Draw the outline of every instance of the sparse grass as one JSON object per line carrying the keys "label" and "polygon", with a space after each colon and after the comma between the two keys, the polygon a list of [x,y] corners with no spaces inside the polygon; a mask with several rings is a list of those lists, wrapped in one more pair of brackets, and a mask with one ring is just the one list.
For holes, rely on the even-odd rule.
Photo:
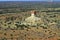
{"label": "sparse grass", "polygon": [[[17,38],[17,39],[20,39],[21,38],[21,39],[26,39],[26,40],[29,40],[32,39],[32,40],[40,40],[41,37],[41,40],[44,40],[45,38],[47,38],[46,40],[50,40],[50,39],[55,40],[55,38],[54,37],[56,37],[56,40],[58,36],[57,35],[60,35],[58,34],[60,31],[59,31],[60,30],[60,27],[56,27],[59,26],[59,22],[60,22],[60,13],[57,12],[57,13],[56,12],[48,12],[47,14],[46,12],[40,12],[38,14],[36,14],[37,17],[39,15],[40,18],[42,19],[41,24],[38,25],[36,26],[29,26],[28,24],[26,27],[25,25],[20,25],[20,22],[25,20],[24,20],[26,17],[29,17],[31,15],[27,13],[31,13],[28,11],[28,12],[22,12],[22,13],[14,14],[14,13],[13,14],[6,14],[4,15],[2,14],[2,15],[0,15],[0,27],[1,27],[0,34],[1,36],[0,37],[4,38],[3,37],[5,37],[8,38],[8,35],[10,35],[9,38],[13,40],[13,39]],[[2,28],[2,25],[5,25],[3,27],[6,27],[7,28],[7,30],[3,30],[4,28]],[[7,33],[7,36],[6,36],[6,33]],[[51,35],[53,35],[52,38]],[[28,14],[27,16],[26,14]],[[13,29],[12,31],[11,29]],[[6,33],[4,33],[6,31]],[[58,40],[60,40],[59,38]],[[55,36],[54,33],[55,33]],[[12,38],[11,38],[12,35]],[[44,21],[42,22],[42,21]],[[4,34],[2,35],[2,34]],[[12,38],[14,38],[12,39]],[[39,22],[40,23],[40,22]],[[20,37],[20,38],[19,38]],[[22,37],[22,38],[21,38]]]}

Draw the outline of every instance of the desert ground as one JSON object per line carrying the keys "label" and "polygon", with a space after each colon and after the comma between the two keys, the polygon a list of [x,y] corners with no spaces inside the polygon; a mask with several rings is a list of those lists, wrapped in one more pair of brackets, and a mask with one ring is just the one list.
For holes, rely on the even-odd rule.
{"label": "desert ground", "polygon": [[[14,13],[16,14],[1,14],[0,17],[0,40],[60,40],[60,28],[58,24],[58,20],[60,20],[60,14],[58,13],[52,13],[54,14],[51,13],[39,12],[35,15],[41,18],[43,20],[41,21],[42,23],[36,26],[32,26],[26,25],[27,26],[23,25],[19,25],[23,20],[24,22],[24,19],[30,16],[30,11],[26,12],[16,13],[18,14]],[[26,15],[27,15],[27,16],[26,17]],[[39,21],[39,23],[40,23],[40,22]]]}
{"label": "desert ground", "polygon": [[[9,2],[0,2],[0,40],[60,40],[60,2],[21,2],[15,1],[17,2],[13,1],[15,2],[10,1],[12,2],[7,1]],[[32,25],[19,25],[23,22],[24,22],[27,17],[30,17],[31,13],[29,12],[33,10],[36,10],[37,14],[36,12],[35,16],[41,18],[41,20],[40,22],[39,20],[37,25],[30,26]]]}

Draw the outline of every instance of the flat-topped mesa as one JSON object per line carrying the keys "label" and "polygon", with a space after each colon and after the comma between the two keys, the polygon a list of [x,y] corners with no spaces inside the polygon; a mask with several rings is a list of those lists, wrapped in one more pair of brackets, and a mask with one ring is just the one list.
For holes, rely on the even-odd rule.
{"label": "flat-topped mesa", "polygon": [[36,12],[37,11],[31,11],[31,16],[35,16]]}
{"label": "flat-topped mesa", "polygon": [[36,12],[37,11],[31,11],[31,16],[26,18],[24,22],[22,23],[25,25],[32,25],[30,26],[35,25],[42,23],[41,22],[41,18],[35,16]]}

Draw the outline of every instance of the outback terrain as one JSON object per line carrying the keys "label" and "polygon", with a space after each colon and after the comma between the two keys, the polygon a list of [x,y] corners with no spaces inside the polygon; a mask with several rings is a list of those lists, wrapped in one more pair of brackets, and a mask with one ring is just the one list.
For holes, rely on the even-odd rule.
{"label": "outback terrain", "polygon": [[[24,2],[25,4],[21,3],[21,2],[11,2],[11,3],[8,2],[0,2],[1,4],[0,5],[1,6],[2,3],[3,7],[0,8],[0,40],[60,40],[60,8],[59,8],[59,3],[56,2],[56,3],[46,3],[46,2],[44,2],[42,3],[42,2],[39,3],[39,2],[35,2],[34,3],[33,2],[32,3],[30,2],[30,3],[29,2],[26,3],[26,2]],[[26,18],[29,17],[31,14],[30,14],[30,11],[35,10],[38,12],[36,14],[37,17],[41,18],[41,20],[43,21],[39,22],[40,24],[38,24],[35,26],[34,24],[33,26],[29,26],[29,25],[20,25],[21,24],[21,22],[24,22],[24,21]],[[23,6],[21,11],[21,6]],[[56,4],[58,4],[56,8]],[[5,4],[5,7],[4,7],[4,4]],[[28,5],[27,3],[29,3]],[[7,5],[8,3],[9,5]],[[41,4],[43,4],[42,6]],[[50,4],[49,6],[48,4]],[[52,6],[52,4],[54,5]],[[18,6],[19,4],[20,6]],[[46,5],[47,4],[47,6]],[[13,5],[11,6],[11,5]],[[11,4],[12,3],[12,4]],[[16,4],[15,4],[16,3]],[[22,4],[23,4],[23,5]],[[17,5],[17,6],[16,5]],[[16,6],[16,7],[15,7]],[[20,9],[19,8],[20,8]]]}

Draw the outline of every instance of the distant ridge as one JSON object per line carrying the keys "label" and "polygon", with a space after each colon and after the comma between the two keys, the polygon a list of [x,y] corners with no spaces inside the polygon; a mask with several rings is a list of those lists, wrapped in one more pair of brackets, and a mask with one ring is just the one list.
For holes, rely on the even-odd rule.
{"label": "distant ridge", "polygon": [[[35,7],[37,5],[36,9],[38,7],[39,7],[43,6],[41,7],[59,7],[60,3],[60,2],[57,1],[56,3],[55,1],[50,3],[51,2],[43,1],[0,1],[0,8],[17,8],[15,7],[21,8],[22,7],[23,8],[25,6],[29,8],[31,5],[31,7]],[[57,3],[57,6],[56,5]],[[40,5],[40,6],[39,6],[39,5]]]}

